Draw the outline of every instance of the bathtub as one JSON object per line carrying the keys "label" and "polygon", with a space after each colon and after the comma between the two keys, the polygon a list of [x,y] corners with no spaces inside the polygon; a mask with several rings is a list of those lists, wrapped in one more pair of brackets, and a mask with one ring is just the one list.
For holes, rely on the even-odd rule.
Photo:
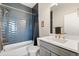
{"label": "bathtub", "polygon": [[31,40],[29,41],[27,41],[18,43],[6,45],[4,46],[2,52],[1,50],[0,56],[28,56],[27,46],[28,47],[29,46],[33,46],[33,41]]}

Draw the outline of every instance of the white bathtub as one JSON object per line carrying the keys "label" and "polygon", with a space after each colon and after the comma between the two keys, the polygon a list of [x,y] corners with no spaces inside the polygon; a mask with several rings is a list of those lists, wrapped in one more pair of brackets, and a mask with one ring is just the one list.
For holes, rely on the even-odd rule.
{"label": "white bathtub", "polygon": [[2,56],[22,56],[26,55],[27,56],[28,55],[27,46],[30,45],[28,46],[33,46],[33,41],[31,40],[29,41],[27,41],[18,43],[7,45],[4,46],[3,49],[0,54]]}

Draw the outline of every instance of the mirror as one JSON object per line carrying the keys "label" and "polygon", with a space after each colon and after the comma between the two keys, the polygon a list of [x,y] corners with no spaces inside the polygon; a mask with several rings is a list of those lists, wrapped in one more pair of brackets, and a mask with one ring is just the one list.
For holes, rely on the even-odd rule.
{"label": "mirror", "polygon": [[53,27],[52,25],[53,29],[52,27],[53,31],[54,34],[55,32],[55,27],[61,27],[61,33],[63,33],[67,35],[66,37],[71,38],[77,38],[78,40],[79,36],[78,38],[79,34],[79,4],[77,3],[58,3],[58,4],[51,7],[51,9],[53,12],[53,17],[52,15],[53,19],[52,17],[53,23]]}

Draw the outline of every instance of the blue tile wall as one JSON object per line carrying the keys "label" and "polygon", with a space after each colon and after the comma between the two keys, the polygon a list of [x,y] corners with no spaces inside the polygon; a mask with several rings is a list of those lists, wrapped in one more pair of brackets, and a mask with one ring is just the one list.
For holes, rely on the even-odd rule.
{"label": "blue tile wall", "polygon": [[8,44],[11,44],[25,41],[32,40],[32,34],[33,36],[32,31],[33,30],[32,23],[32,14],[30,14],[22,12],[15,10],[9,8],[8,15],[9,16],[5,15],[4,14],[3,21],[3,34],[5,34],[5,37]]}

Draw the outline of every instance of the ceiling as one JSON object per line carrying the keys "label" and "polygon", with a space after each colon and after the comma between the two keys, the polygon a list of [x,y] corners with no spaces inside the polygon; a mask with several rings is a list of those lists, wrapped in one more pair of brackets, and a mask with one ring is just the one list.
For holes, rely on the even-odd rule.
{"label": "ceiling", "polygon": [[28,7],[33,8],[34,7],[36,3],[20,3]]}

